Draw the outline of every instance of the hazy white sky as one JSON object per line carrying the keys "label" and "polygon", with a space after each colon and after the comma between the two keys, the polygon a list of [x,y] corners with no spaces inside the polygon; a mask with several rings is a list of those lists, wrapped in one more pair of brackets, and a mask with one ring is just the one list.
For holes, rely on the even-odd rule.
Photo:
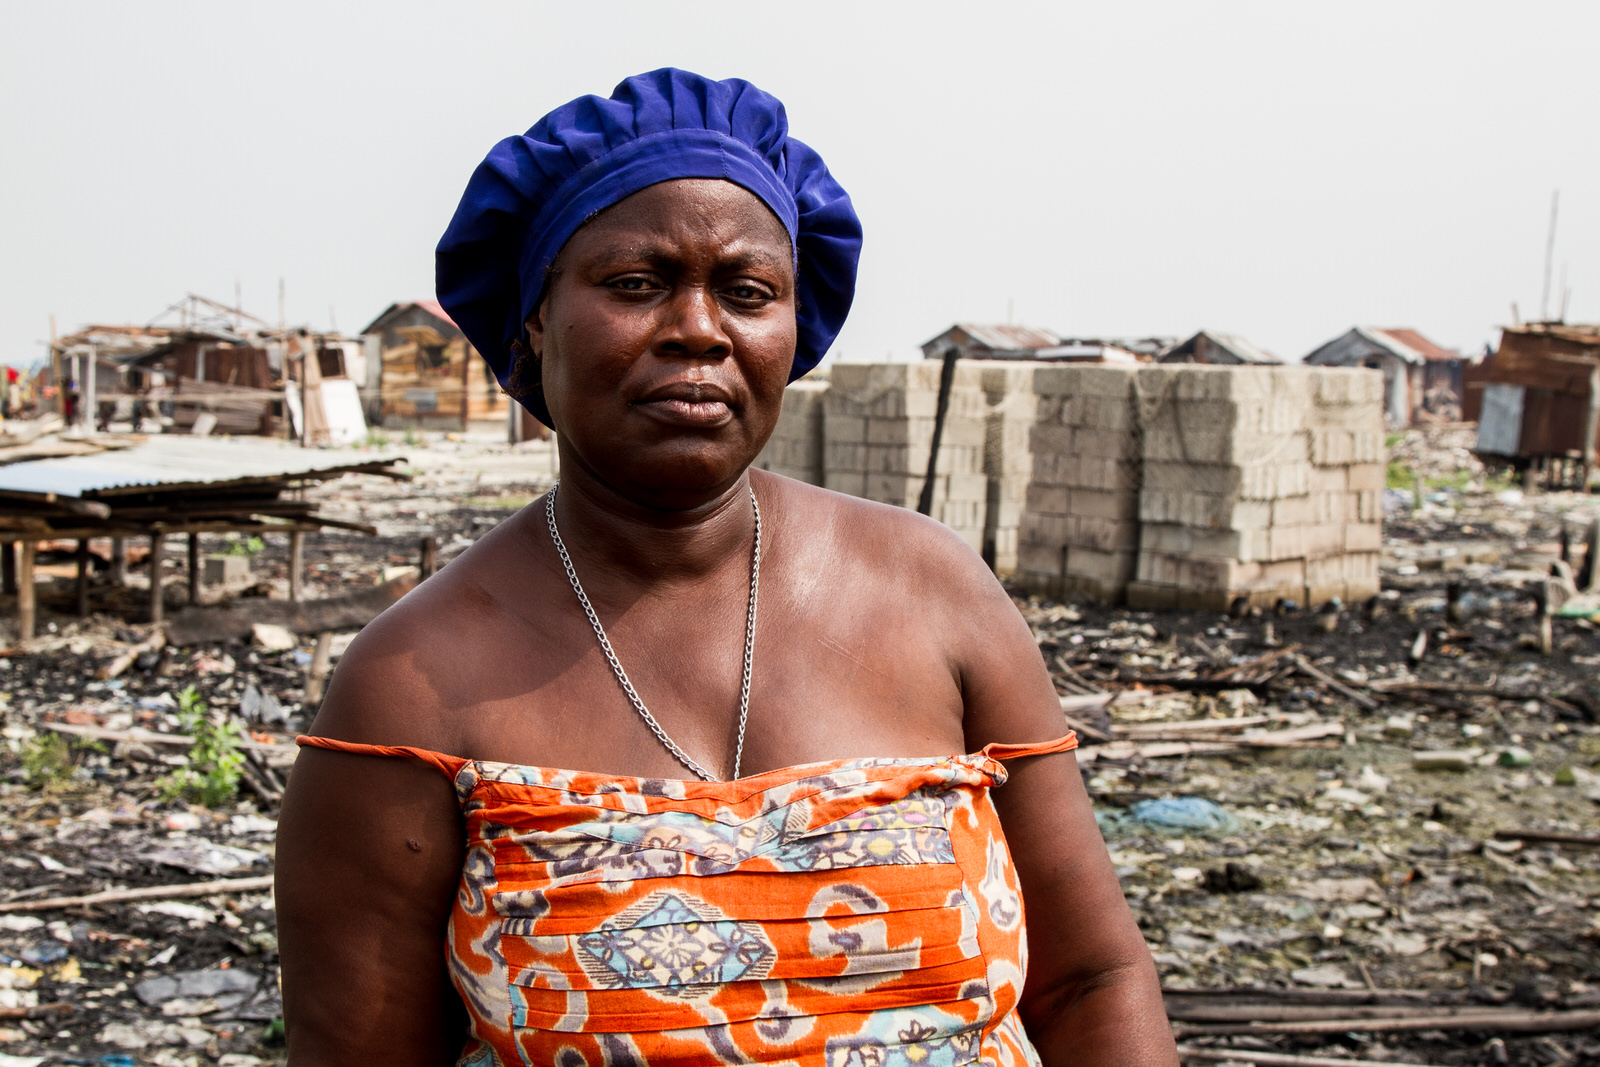
{"label": "hazy white sky", "polygon": [[785,100],[795,135],[817,148],[854,198],[867,232],[856,306],[833,354],[857,361],[904,355],[954,321],[1019,321],[1073,334],[1188,334],[1201,327],[1239,333],[1291,360],[1355,324],[1415,327],[1445,345],[1478,350],[1518,302],[1524,318],[1538,313],[1551,190],[1562,190],[1553,289],[1566,269],[1571,321],[1600,320],[1600,87],[1594,65],[1600,5],[1592,3],[918,3],[334,3],[0,3],[0,361],[27,363],[42,356],[52,313],[64,334],[87,322],[146,322],[189,290],[230,302],[238,284],[246,309],[275,320],[279,277],[286,280],[289,322],[356,332],[393,301],[432,295],[432,250],[472,169],[492,143],[580,93],[607,93],[621,77],[666,64],[750,80]]}

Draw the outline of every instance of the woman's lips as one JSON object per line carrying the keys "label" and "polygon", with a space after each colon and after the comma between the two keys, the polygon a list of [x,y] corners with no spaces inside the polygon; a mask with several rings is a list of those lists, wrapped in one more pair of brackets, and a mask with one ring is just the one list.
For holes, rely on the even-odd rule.
{"label": "woman's lips", "polygon": [[702,428],[719,426],[733,418],[727,393],[719,387],[698,383],[677,383],[654,390],[634,405],[653,417],[673,425]]}
{"label": "woman's lips", "polygon": [[659,420],[676,425],[699,427],[712,427],[720,425],[731,419],[731,410],[726,402],[719,400],[690,400],[678,398],[661,398],[640,402],[636,406]]}

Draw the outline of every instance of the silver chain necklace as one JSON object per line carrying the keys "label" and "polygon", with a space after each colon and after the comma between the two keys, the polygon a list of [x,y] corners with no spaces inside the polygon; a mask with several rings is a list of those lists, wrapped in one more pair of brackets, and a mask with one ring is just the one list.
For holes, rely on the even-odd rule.
{"label": "silver chain necklace", "polygon": [[[555,515],[555,498],[560,485],[558,481],[547,494],[546,515],[550,534],[571,585],[597,637],[603,652],[621,686],[637,713],[662,744],[678,761],[704,781],[719,781],[716,777],[695,761],[674,742],[647,708],[632,685],[611,645],[600,620],[579,580],[570,557],[558,530]],[[739,779],[746,731],[752,670],[761,548],[761,512],[752,488],[750,494],[755,521],[755,530],[742,675],[736,746],[732,778]]]}

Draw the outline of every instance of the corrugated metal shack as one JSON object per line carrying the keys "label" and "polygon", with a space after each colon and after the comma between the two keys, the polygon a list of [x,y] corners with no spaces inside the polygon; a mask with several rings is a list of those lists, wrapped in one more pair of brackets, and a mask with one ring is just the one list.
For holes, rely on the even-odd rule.
{"label": "corrugated metal shack", "polygon": [[1384,377],[1386,423],[1393,429],[1417,423],[1420,414],[1426,411],[1441,421],[1459,419],[1464,361],[1459,352],[1441,347],[1411,328],[1379,328],[1358,326],[1312,351],[1302,361],[1309,365],[1359,367],[1382,370]]}
{"label": "corrugated metal shack", "polygon": [[264,441],[236,441],[173,436],[149,438],[130,447],[0,466],[0,560],[5,594],[16,594],[20,638],[32,637],[35,621],[34,556],[41,541],[76,541],[78,612],[88,614],[90,545],[95,539],[110,539],[111,581],[121,585],[126,575],[126,540],[146,536],[150,543],[150,620],[159,622],[163,613],[161,564],[166,535],[188,535],[188,601],[198,601],[201,535],[235,533],[288,536],[290,549],[290,600],[299,600],[303,586],[303,534],[330,527],[376,533],[375,527],[316,514],[315,504],[291,495],[293,491],[351,472],[404,477],[394,469],[400,458],[348,452],[310,451]]}
{"label": "corrugated metal shack", "polygon": [[926,359],[942,359],[953,351],[957,359],[1044,361],[1051,362],[1116,363],[1150,362],[1174,344],[1177,339],[1157,336],[1130,338],[1066,337],[1047,329],[1022,325],[959,323],[920,345]]}
{"label": "corrugated metal shack", "polygon": [[1584,488],[1600,464],[1600,325],[1535,323],[1503,329],[1498,351],[1477,366],[1468,368],[1464,390],[1463,417],[1478,422],[1477,452],[1507,460],[1516,468],[1542,475],[1548,485]]}
{"label": "corrugated metal shack", "polygon": [[1237,335],[1207,330],[1202,330],[1191,337],[1159,354],[1156,361],[1163,364],[1182,363],[1217,365],[1281,365],[1284,360]]}
{"label": "corrugated metal shack", "polygon": [[394,303],[362,331],[365,337],[374,338],[382,359],[380,421],[386,428],[465,429],[470,421],[507,419],[508,402],[489,368],[442,307],[433,299]]}

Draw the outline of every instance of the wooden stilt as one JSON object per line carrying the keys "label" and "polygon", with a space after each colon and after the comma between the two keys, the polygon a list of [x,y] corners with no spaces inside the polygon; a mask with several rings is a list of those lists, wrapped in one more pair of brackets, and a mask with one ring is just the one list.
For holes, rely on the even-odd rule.
{"label": "wooden stilt", "polygon": [[150,578],[150,622],[159,624],[163,619],[162,556],[164,545],[164,534],[160,532],[152,532],[149,556]]}
{"label": "wooden stilt", "polygon": [[187,559],[188,579],[188,603],[193,604],[199,604],[200,570],[200,554],[199,533],[191,532],[188,536],[188,555]]}
{"label": "wooden stilt", "polygon": [[290,532],[289,577],[289,598],[291,602],[299,602],[303,599],[304,585],[304,532],[300,530]]}
{"label": "wooden stilt", "polygon": [[18,630],[20,640],[29,640],[35,636],[37,606],[34,567],[36,543],[32,541],[24,541],[19,544],[17,567]]}
{"label": "wooden stilt", "polygon": [[87,618],[89,611],[90,543],[88,538],[81,538],[77,541],[76,554],[76,610],[79,618]]}
{"label": "wooden stilt", "polygon": [[112,584],[119,587],[126,585],[126,573],[127,561],[126,540],[123,536],[112,537],[111,548],[111,562],[110,579]]}
{"label": "wooden stilt", "polygon": [[431,535],[421,539],[419,566],[420,577],[425,579],[431,576],[437,569],[437,539]]}

